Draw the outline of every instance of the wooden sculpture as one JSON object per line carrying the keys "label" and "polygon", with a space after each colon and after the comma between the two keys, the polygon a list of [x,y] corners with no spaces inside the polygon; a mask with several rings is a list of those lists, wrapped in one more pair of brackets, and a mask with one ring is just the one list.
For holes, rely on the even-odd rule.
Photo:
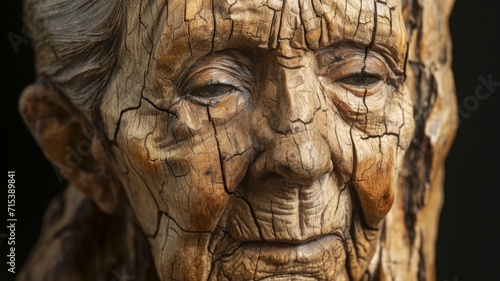
{"label": "wooden sculpture", "polygon": [[32,27],[37,79],[23,91],[20,101],[20,113],[48,160],[57,166],[71,185],[48,208],[40,238],[17,280],[351,280],[435,280],[434,258],[439,215],[443,200],[444,162],[455,135],[457,119],[448,22],[453,0],[344,0],[193,0],[181,1],[25,0],[25,15]]}

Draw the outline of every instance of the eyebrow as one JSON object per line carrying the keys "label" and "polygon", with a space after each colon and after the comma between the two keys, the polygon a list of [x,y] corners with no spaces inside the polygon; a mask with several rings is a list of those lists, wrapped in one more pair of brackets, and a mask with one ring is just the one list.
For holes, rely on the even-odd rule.
{"label": "eyebrow", "polygon": [[402,11],[398,7],[385,3],[368,0],[354,0],[338,1],[334,0],[312,1],[270,1],[265,5],[259,2],[250,0],[239,0],[229,6],[225,0],[215,0],[216,7],[200,8],[197,15],[190,10],[190,19],[180,16],[187,11],[188,4],[170,9],[161,43],[162,47],[159,56],[163,57],[162,62],[170,72],[175,72],[175,68],[185,64],[185,60],[192,61],[210,52],[227,49],[256,49],[272,50],[278,46],[278,42],[288,39],[292,47],[303,50],[318,50],[347,42],[366,47],[382,52],[389,57],[402,69],[406,54],[407,43],[406,30],[402,16]]}

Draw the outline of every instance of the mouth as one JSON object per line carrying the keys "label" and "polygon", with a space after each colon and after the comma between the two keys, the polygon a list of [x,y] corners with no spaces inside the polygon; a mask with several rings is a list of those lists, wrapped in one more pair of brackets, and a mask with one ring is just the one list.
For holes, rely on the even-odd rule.
{"label": "mouth", "polygon": [[320,258],[324,255],[325,251],[329,251],[334,246],[341,242],[340,238],[336,235],[332,234],[314,239],[310,239],[307,241],[301,243],[293,242],[265,242],[261,241],[253,242],[246,242],[242,243],[240,250],[246,252],[258,252],[259,258],[263,261],[280,266],[285,265],[290,262],[307,263],[312,262]]}
{"label": "mouth", "polygon": [[243,242],[230,254],[220,259],[215,269],[216,274],[220,274],[233,280],[343,280],[347,274],[345,265],[346,255],[343,242],[339,236],[334,234],[330,234],[300,243],[255,241],[249,242]]}

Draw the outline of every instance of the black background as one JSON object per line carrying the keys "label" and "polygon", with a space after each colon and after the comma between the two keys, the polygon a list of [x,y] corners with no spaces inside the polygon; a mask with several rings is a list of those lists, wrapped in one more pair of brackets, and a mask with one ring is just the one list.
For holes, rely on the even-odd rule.
{"label": "black background", "polygon": [[[500,86],[486,100],[480,101],[478,108],[470,113],[468,118],[463,118],[447,162],[445,186],[445,203],[443,207],[437,244],[436,270],[438,281],[450,280],[500,280],[498,258],[500,237],[498,233],[500,197],[497,196],[500,182],[496,176],[500,176],[498,148],[499,139],[495,132],[499,130],[498,115],[500,111],[498,106]],[[34,81],[33,64],[33,54],[29,43],[17,45],[18,50],[8,41],[13,34],[29,39],[24,33],[20,1],[10,0],[3,4],[9,6],[3,9],[1,40],[2,46],[2,97],[2,157],[4,171],[15,170],[16,176],[16,270],[21,267],[38,235],[44,211],[50,199],[64,188],[65,184],[39,150],[17,113],[17,101],[20,93],[25,86]],[[453,62],[458,104],[463,105],[467,98],[473,96],[479,83],[478,76],[486,78],[491,74],[494,81],[500,81],[499,61],[500,43],[500,25],[498,13],[486,0],[477,1],[457,0],[449,23],[453,41]],[[6,239],[0,239],[0,281],[13,279],[13,275],[7,272],[6,257],[8,253]],[[0,214],[0,233],[8,233],[4,226],[7,213],[6,207],[2,207]],[[0,196],[1,206],[6,206],[7,193],[7,182],[5,182],[4,196]]]}

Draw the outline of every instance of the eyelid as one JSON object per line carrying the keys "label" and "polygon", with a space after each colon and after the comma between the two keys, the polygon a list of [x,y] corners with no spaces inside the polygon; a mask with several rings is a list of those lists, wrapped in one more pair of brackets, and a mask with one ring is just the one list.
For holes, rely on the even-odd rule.
{"label": "eyelid", "polygon": [[[383,59],[373,55],[358,52],[354,52],[351,56],[344,57],[340,60],[336,60],[329,64],[323,63],[324,67],[318,71],[320,75],[328,79],[330,83],[343,82],[340,80],[357,75],[365,75],[374,77],[380,79],[381,82],[388,82],[392,84],[395,80],[393,76],[392,72],[387,64]],[[355,87],[355,84],[347,84],[347,87]],[[362,85],[359,87],[371,87],[368,85]]]}
{"label": "eyelid", "polygon": [[363,64],[359,64],[346,62],[336,68],[337,73],[332,74],[334,79],[338,81],[339,80],[355,75],[362,75],[373,76],[378,78],[384,80],[386,76],[386,72],[382,69],[377,70],[372,67],[367,67]]}
{"label": "eyelid", "polygon": [[397,69],[393,69],[391,63],[383,53],[379,53],[377,50],[367,49],[366,46],[362,46],[346,44],[339,44],[341,45],[334,46],[320,50],[316,54],[316,59],[319,75],[335,80],[341,79],[348,76],[361,73],[361,72],[379,77],[385,81],[395,77],[398,72]]}
{"label": "eyelid", "polygon": [[228,85],[233,87],[243,93],[247,89],[251,88],[253,79],[252,73],[250,70],[251,62],[248,57],[245,56],[234,50],[226,50],[226,51],[208,55],[198,60],[198,61],[188,68],[184,75],[182,76],[178,85],[179,93],[183,96],[185,96],[192,92],[209,85],[218,84]]}
{"label": "eyelid", "polygon": [[[374,86],[377,83],[382,81],[379,75],[375,75],[369,74],[365,72],[359,72],[361,73],[356,73],[337,80],[341,83],[351,86],[363,88]],[[369,82],[365,82],[359,81],[358,80],[362,79],[369,80]]]}
{"label": "eyelid", "polygon": [[[392,74],[390,67],[385,60],[375,53],[367,54],[359,50],[350,51],[345,49],[338,52],[335,50],[331,51],[324,57],[322,62],[318,62],[318,66],[323,65],[324,67],[319,69],[320,75],[326,79],[327,83],[333,84],[342,88],[353,95],[359,97],[364,97],[373,95],[380,91],[384,85],[392,84],[393,80],[391,80]],[[362,76],[365,75],[377,79],[366,83],[362,82],[356,83],[356,76]],[[354,82],[345,81],[352,77]],[[329,64],[328,59],[334,59]]]}
{"label": "eyelid", "polygon": [[[223,101],[228,99],[230,97],[235,95],[233,94],[241,92],[240,90],[231,85],[225,84],[215,83],[217,84],[211,84],[196,88],[186,95],[189,100],[194,103],[201,106],[214,105],[218,104]],[[199,93],[207,92],[211,86],[215,86],[217,93],[212,95],[213,94],[204,95]]]}
{"label": "eyelid", "polygon": [[242,86],[239,80],[233,76],[228,74],[223,70],[216,68],[208,68],[192,74],[182,87],[182,94],[186,95],[201,87],[218,84],[222,84],[232,86],[237,89],[241,88]]}

